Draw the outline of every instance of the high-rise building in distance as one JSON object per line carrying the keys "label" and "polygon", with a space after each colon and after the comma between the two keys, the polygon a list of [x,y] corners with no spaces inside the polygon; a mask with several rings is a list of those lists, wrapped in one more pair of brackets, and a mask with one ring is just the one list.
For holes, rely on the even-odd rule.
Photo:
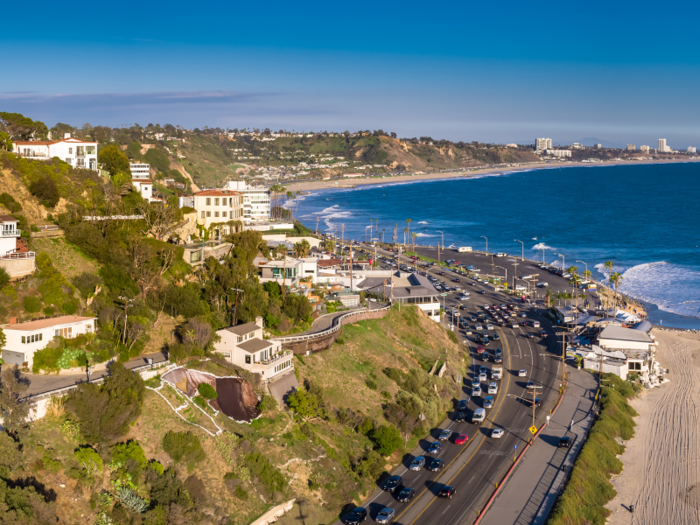
{"label": "high-rise building in distance", "polygon": [[671,150],[671,148],[667,145],[666,140],[667,139],[659,139],[659,141],[658,152],[663,153],[672,151]]}
{"label": "high-rise building in distance", "polygon": [[536,141],[536,150],[541,151],[545,150],[553,148],[552,147],[552,139],[548,138],[537,138]]}

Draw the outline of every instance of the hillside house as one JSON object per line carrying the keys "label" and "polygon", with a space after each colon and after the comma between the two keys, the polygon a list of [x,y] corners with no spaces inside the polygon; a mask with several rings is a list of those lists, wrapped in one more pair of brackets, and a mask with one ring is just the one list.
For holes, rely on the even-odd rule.
{"label": "hillside house", "polygon": [[29,251],[28,246],[25,240],[21,239],[21,231],[18,227],[18,220],[9,215],[0,215],[0,267],[4,268],[12,278],[17,278],[32,274],[35,270],[35,252]]}
{"label": "hillside house", "polygon": [[13,153],[23,157],[35,160],[50,160],[56,157],[76,168],[81,168],[93,170],[98,170],[97,159],[97,142],[85,142],[71,137],[67,134],[63,140],[41,141],[17,141],[13,143]]}

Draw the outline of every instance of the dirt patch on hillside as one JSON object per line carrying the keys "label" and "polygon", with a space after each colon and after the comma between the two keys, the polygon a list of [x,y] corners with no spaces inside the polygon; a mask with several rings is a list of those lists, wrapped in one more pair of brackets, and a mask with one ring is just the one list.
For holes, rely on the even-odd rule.
{"label": "dirt patch on hillside", "polygon": [[[6,170],[0,170],[0,184],[1,192],[5,192],[11,195],[22,207],[21,214],[25,216],[32,224],[41,225],[46,223],[46,217],[49,213],[44,207],[40,205],[35,197],[31,195],[27,188],[18,177]],[[0,209],[4,213],[10,213],[1,206]]]}
{"label": "dirt patch on hillside", "polygon": [[44,252],[48,253],[57,269],[69,280],[73,277],[85,273],[89,273],[96,274],[99,267],[95,261],[91,260],[85,256],[76,248],[68,243],[62,238],[41,238],[41,239],[31,239],[31,249],[36,252]]}
{"label": "dirt patch on hillside", "polygon": [[171,157],[170,159],[171,165],[171,169],[177,169],[184,177],[190,181],[193,191],[196,192],[200,191],[200,188],[194,182],[192,177],[185,169],[182,165]]}

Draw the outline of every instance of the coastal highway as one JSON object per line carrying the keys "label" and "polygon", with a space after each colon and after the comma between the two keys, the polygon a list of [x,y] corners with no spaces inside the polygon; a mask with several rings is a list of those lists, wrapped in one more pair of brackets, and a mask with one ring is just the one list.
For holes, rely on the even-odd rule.
{"label": "coastal highway", "polygon": [[[403,463],[391,474],[403,476],[403,485],[414,488],[417,495],[408,503],[399,503],[395,496],[378,488],[365,503],[372,520],[382,508],[389,507],[396,510],[395,523],[407,525],[429,523],[454,524],[473,523],[500,480],[512,463],[515,456],[531,438],[529,428],[532,424],[532,397],[526,387],[528,380],[543,386],[536,397],[542,398],[542,407],[536,409],[536,426],[540,426],[558,398],[558,390],[561,383],[561,347],[541,308],[527,305],[481,284],[470,286],[471,279],[460,276],[460,283],[448,283],[451,279],[459,277],[448,272],[446,276],[437,276],[449,284],[458,284],[471,293],[469,301],[457,301],[454,291],[444,298],[448,312],[462,303],[466,309],[460,311],[460,315],[467,318],[472,331],[476,323],[468,319],[484,312],[483,304],[517,304],[528,318],[518,317],[514,320],[522,325],[523,321],[539,321],[542,328],[528,326],[496,328],[501,340],[493,341],[482,356],[476,353],[476,343],[461,331],[460,338],[466,345],[471,355],[469,375],[463,381],[461,399],[468,399],[467,422],[455,422],[456,410],[426,439],[421,441],[417,450],[405,457]],[[498,347],[504,349],[503,375],[493,409],[487,409],[487,420],[480,426],[471,424],[471,417],[475,409],[483,407],[485,393],[478,397],[470,397],[472,379],[482,365],[489,369],[494,365],[489,358]],[[408,471],[409,464],[416,455],[443,458],[445,467],[439,472],[432,472],[424,468],[419,471]],[[428,454],[426,450],[444,428],[454,433],[437,454]],[[457,487],[453,499],[440,499],[436,495],[445,484]],[[453,440],[458,433],[469,434],[469,441],[463,446],[456,445]],[[547,329],[550,337],[527,339],[527,332],[539,333],[543,328]],[[506,434],[499,439],[489,437],[493,428],[503,428]],[[432,267],[429,272],[436,277],[441,268]],[[520,369],[526,370],[526,377],[517,377]],[[489,372],[489,380],[481,385],[483,389],[491,381]],[[378,254],[387,255],[391,254],[378,249]],[[485,294],[476,293],[484,288]],[[409,261],[402,256],[402,262]]]}

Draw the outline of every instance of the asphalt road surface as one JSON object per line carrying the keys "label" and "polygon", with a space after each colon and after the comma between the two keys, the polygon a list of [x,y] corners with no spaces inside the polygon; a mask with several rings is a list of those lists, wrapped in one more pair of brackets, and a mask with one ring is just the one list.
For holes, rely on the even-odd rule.
{"label": "asphalt road surface", "polygon": [[[383,480],[379,480],[378,487],[365,503],[372,520],[385,506],[396,510],[395,523],[407,525],[439,523],[443,525],[473,523],[516,456],[531,437],[530,428],[533,422],[532,396],[527,388],[529,380],[541,386],[536,396],[542,400],[542,407],[535,410],[535,426],[540,427],[557,400],[561,379],[561,345],[541,305],[529,305],[463,276],[447,272],[440,279],[450,286],[459,286],[470,293],[467,301],[457,301],[458,292],[449,292],[444,299],[447,312],[463,304],[465,309],[458,310],[473,332],[475,324],[470,318],[486,312],[484,305],[516,304],[519,308],[516,317],[506,327],[494,326],[501,340],[491,342],[484,355],[478,355],[473,337],[460,330],[460,339],[467,345],[466,349],[471,355],[469,376],[464,378],[461,399],[469,399],[466,422],[455,422],[456,410],[414,450],[392,474],[403,476],[403,485],[416,489],[415,497],[408,503],[397,502],[395,495],[380,490]],[[481,426],[470,423],[475,408],[482,408],[493,364],[491,357],[497,347],[503,349],[503,376],[492,409],[486,409],[486,420]],[[426,466],[435,458],[443,458],[445,467],[439,472],[431,472],[424,467],[419,471],[412,471],[407,468],[416,455],[426,456]],[[449,257],[478,266],[484,273],[492,268],[482,268],[490,257],[474,254],[457,254],[453,251]],[[471,383],[480,366],[485,366],[489,372],[487,381],[481,383],[483,394],[471,398]],[[444,428],[454,433],[435,455],[426,451]],[[438,498],[437,494],[444,485],[456,486],[456,493],[452,499]],[[456,434],[466,434],[470,437],[466,445],[455,445]],[[501,266],[514,269],[512,257],[500,258]],[[491,438],[491,430],[501,427],[505,432],[502,438]],[[548,282],[567,281],[546,272]],[[443,269],[433,266],[427,273],[434,276]],[[524,265],[518,260],[518,269],[536,264],[526,261]],[[527,273],[544,273],[536,267],[527,269]],[[420,253],[430,256],[429,249],[416,249]],[[541,328],[531,327],[532,321],[540,321]],[[549,334],[546,339],[539,336],[544,328]],[[494,318],[479,321],[483,327]],[[518,370],[525,370],[525,377],[519,377]],[[527,337],[528,332],[537,335],[532,339]],[[514,320],[520,325],[516,328],[511,327]],[[377,254],[388,255],[382,249]]]}

